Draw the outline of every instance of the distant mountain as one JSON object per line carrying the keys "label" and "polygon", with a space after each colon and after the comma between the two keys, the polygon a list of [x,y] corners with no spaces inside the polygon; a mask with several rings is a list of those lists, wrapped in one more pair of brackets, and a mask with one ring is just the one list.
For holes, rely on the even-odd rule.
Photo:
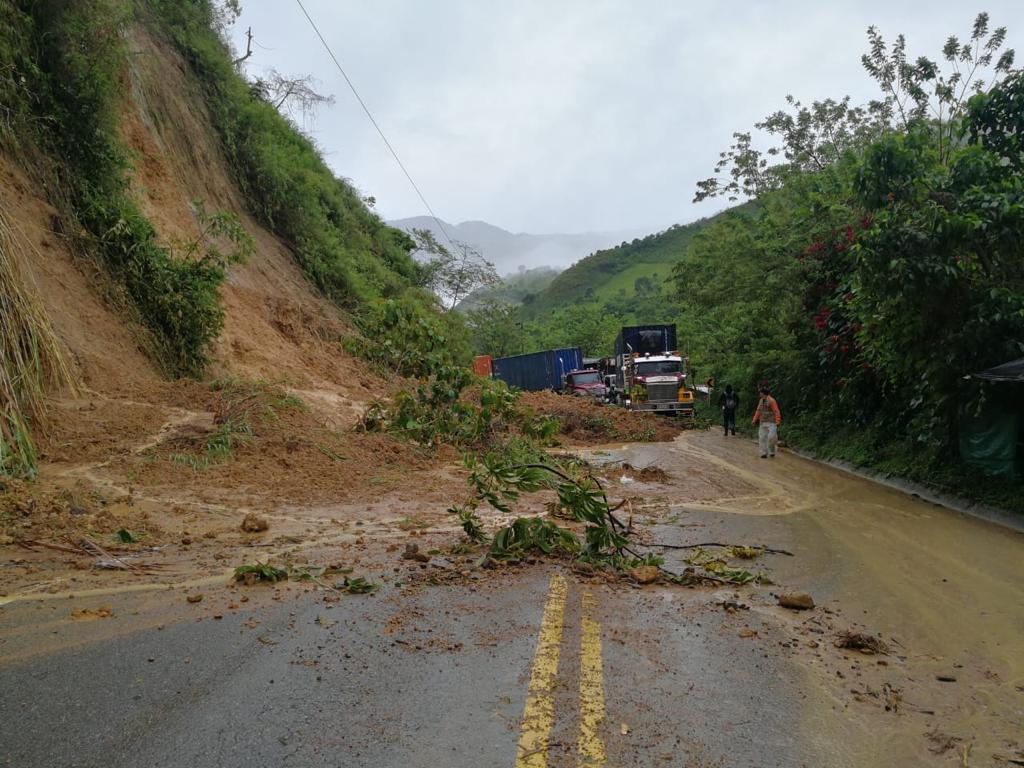
{"label": "distant mountain", "polygon": [[[561,270],[595,252],[632,239],[639,233],[632,231],[567,234],[543,234],[513,233],[482,221],[468,221],[458,224],[442,223],[450,238],[468,244],[479,250],[485,258],[493,263],[500,274],[505,275],[515,273],[521,268],[549,267]],[[428,229],[444,244],[444,236],[432,217],[422,216],[390,221],[390,225],[409,232],[413,229]]]}

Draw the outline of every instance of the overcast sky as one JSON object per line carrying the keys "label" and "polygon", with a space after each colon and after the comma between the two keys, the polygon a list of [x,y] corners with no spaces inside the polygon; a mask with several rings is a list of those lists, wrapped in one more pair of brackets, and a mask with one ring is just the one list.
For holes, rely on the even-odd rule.
{"label": "overcast sky", "polygon": [[[903,31],[911,54],[938,58],[944,40],[951,32],[967,38],[977,11],[988,10],[994,26],[1009,26],[1008,44],[1024,54],[1024,1],[989,0],[980,8],[946,0],[919,2],[864,0],[844,4],[805,0],[746,2],[544,0],[302,0],[437,215],[452,222],[480,219],[510,230],[542,233],[638,229],[653,231],[708,215],[726,205],[720,201],[691,204],[696,180],[709,176],[719,152],[728,146],[733,131],[750,129],[753,123],[781,106],[787,93],[805,101],[848,94],[860,103],[878,94],[860,64],[869,24],[878,26],[888,41]],[[288,74],[314,74],[322,90],[337,97],[307,128],[335,170],[377,201],[377,210],[388,220],[427,213],[342,79],[294,0],[242,0],[243,15],[232,30],[237,45],[244,49],[244,32],[250,25],[258,46],[247,64],[251,76],[271,67]]]}

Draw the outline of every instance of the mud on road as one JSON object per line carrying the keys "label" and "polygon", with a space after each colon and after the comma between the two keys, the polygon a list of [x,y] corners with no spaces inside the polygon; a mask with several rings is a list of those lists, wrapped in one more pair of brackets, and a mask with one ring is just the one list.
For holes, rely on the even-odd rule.
{"label": "mud on road", "polygon": [[[463,493],[464,478],[444,461],[411,471],[379,462],[397,481],[366,500],[364,484],[344,502],[316,498],[290,507],[280,497],[167,483],[167,491],[190,496],[181,514],[162,497],[119,499],[131,521],[150,505],[153,525],[171,544],[149,552],[144,541],[123,547],[131,561],[162,563],[150,574],[75,569],[46,552],[3,546],[6,603],[0,609],[1,676],[7,689],[27,692],[8,701],[7,758],[10,765],[128,765],[140,753],[153,765],[183,765],[215,749],[220,765],[489,765],[852,766],[1011,765],[1024,758],[1024,596],[1020,553],[1024,536],[785,453],[773,462],[761,462],[750,442],[691,431],[669,442],[580,447],[578,451],[610,478],[615,498],[626,500],[642,541],[680,546],[709,542],[770,546],[793,555],[766,553],[742,565],[767,574],[775,584],[699,589],[637,584],[563,564],[534,562],[488,571],[451,549],[459,534],[445,508]],[[384,585],[375,595],[341,595],[309,581],[246,588],[227,579],[242,553],[252,559],[336,564]],[[69,724],[80,762],[39,736],[56,717]],[[778,594],[808,592],[817,607],[796,612],[778,606]],[[239,528],[243,508],[268,516],[268,531],[247,533]],[[679,571],[694,551],[666,549],[667,565]],[[879,641],[874,650],[838,647],[857,635]],[[117,746],[99,720],[123,723],[123,746]],[[98,693],[89,669],[105,669],[99,705],[85,707]],[[416,543],[426,562],[401,557],[408,542]],[[337,449],[359,450],[350,437]]]}

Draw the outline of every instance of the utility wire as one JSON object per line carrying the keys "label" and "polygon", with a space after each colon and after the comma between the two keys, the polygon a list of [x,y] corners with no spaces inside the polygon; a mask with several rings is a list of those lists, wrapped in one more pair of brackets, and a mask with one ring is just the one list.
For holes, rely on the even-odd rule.
{"label": "utility wire", "polygon": [[314,21],[306,9],[301,0],[295,0],[357,100],[383,141],[389,151],[430,215],[453,249],[457,246],[448,233],[442,222],[435,213],[402,161],[361,97]]}

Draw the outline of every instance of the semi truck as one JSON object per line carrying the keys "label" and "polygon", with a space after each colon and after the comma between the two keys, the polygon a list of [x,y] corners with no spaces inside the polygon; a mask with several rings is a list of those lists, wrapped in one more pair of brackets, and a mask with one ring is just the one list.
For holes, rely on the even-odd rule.
{"label": "semi truck", "polygon": [[694,415],[694,395],[686,385],[686,359],[681,356],[677,347],[676,327],[673,323],[623,327],[616,338],[614,364],[615,400],[621,405],[634,410],[651,411],[669,414]]}
{"label": "semi truck", "polygon": [[562,391],[568,374],[582,370],[582,353],[579,347],[573,347],[532,353],[493,359],[492,364],[493,377],[519,389],[526,391],[539,391],[547,389],[555,391]]}

